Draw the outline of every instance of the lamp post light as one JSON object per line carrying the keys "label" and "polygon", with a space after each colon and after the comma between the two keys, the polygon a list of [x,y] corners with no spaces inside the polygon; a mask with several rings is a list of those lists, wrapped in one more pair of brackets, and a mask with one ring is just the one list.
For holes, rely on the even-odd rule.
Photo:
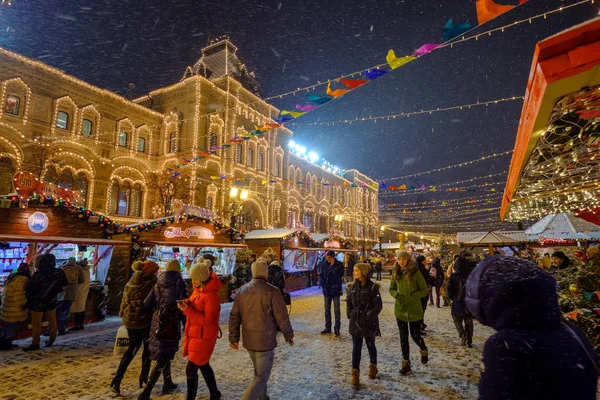
{"label": "lamp post light", "polygon": [[379,237],[379,251],[381,254],[382,250],[382,243],[384,236],[385,227],[383,224],[380,228]]}
{"label": "lamp post light", "polygon": [[[248,197],[248,190],[240,190],[236,187],[232,187],[229,193],[230,203],[229,205],[231,214],[230,224],[231,228],[236,229],[237,219],[243,208],[243,203]],[[233,238],[233,232],[232,235],[232,240]]]}

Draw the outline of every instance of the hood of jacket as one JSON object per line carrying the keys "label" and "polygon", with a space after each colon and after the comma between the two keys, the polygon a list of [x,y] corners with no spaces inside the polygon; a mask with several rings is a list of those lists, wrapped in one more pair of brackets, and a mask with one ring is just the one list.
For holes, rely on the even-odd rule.
{"label": "hood of jacket", "polygon": [[128,282],[128,285],[133,286],[144,286],[151,283],[152,285],[156,282],[157,278],[156,279],[156,274],[148,273],[142,271],[138,271],[134,273],[134,274]]}
{"label": "hood of jacket", "polygon": [[177,282],[182,279],[182,276],[180,272],[174,271],[166,271],[161,274],[158,279],[157,282],[160,286],[164,288],[168,288],[176,286]]}
{"label": "hood of jacket", "polygon": [[[559,327],[562,319],[557,296],[555,279],[548,273],[530,262],[514,257],[498,256],[488,257],[477,266],[478,271],[473,272],[467,283],[467,298],[473,293],[479,293],[479,310],[474,310],[474,316],[480,314],[483,318],[477,317],[481,322],[490,326],[496,330],[504,328],[521,328],[537,330],[547,330]],[[471,307],[467,301],[470,311]]]}
{"label": "hood of jacket", "polygon": [[467,279],[471,272],[472,272],[473,268],[472,264],[464,257],[459,257],[461,258],[458,258],[454,266],[454,272],[458,274],[461,278],[466,279]]}
{"label": "hood of jacket", "polygon": [[418,271],[419,273],[419,268],[418,264],[414,261],[413,260],[409,260],[409,261],[406,268],[402,268],[396,261],[394,272],[394,277],[397,279],[404,277],[407,273],[411,273],[413,277]]}

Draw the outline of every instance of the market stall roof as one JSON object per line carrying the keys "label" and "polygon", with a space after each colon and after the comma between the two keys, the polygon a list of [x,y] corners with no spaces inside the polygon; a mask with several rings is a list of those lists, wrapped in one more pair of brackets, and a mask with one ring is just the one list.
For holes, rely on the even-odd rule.
{"label": "market stall roof", "polygon": [[179,242],[175,241],[144,241],[142,245],[154,245],[170,247],[205,247],[228,248],[247,248],[248,245],[242,244],[216,243],[204,242],[205,243],[188,241],[188,242],[183,241]]}
{"label": "market stall roof", "polygon": [[516,220],[536,218],[552,213],[590,207],[598,203],[597,195],[600,191],[600,157],[596,158],[600,141],[600,91],[600,19],[596,18],[539,42],[536,46],[514,149],[500,212],[500,219]]}
{"label": "market stall roof", "polygon": [[310,251],[323,252],[331,250],[335,252],[360,252],[360,250],[356,249],[352,249],[332,248],[316,248],[296,247],[288,247],[286,246],[285,250],[293,250]]}
{"label": "market stall roof", "polygon": [[552,214],[545,217],[533,225],[525,231],[528,240],[538,240],[541,238],[574,239],[596,239],[600,238],[600,226],[594,224],[577,217],[570,213],[560,213],[558,214]]}
{"label": "market stall roof", "polygon": [[[384,250],[395,250],[399,249],[400,245],[400,242],[394,242],[390,243],[382,243],[381,248]],[[408,244],[405,244],[405,246],[408,246]],[[376,246],[376,249],[378,249],[378,246]]]}
{"label": "market stall roof", "polygon": [[19,242],[57,243],[67,243],[85,245],[100,245],[123,246],[131,246],[131,241],[107,239],[87,238],[65,237],[39,236],[4,234],[0,234],[0,242],[6,241]]}
{"label": "market stall roof", "polygon": [[458,243],[465,246],[477,246],[500,245],[515,245],[527,241],[525,233],[521,231],[517,232],[503,232],[500,231],[496,232],[458,232]]}
{"label": "market stall roof", "polygon": [[264,229],[254,230],[250,232],[245,235],[245,239],[270,239],[283,238],[297,231],[296,229],[290,228],[282,228],[280,229]]}
{"label": "market stall roof", "polygon": [[323,241],[331,237],[331,234],[329,233],[325,233],[321,234],[311,234],[311,238],[312,237],[314,241],[319,242]]}

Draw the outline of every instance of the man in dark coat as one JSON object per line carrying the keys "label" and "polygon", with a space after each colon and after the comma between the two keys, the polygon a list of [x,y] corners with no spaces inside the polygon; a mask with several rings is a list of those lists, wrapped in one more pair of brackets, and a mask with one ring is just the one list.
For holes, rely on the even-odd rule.
{"label": "man in dark coat", "polygon": [[285,287],[285,282],[284,273],[279,260],[275,260],[271,262],[268,268],[268,280],[267,278],[268,283],[278,288],[283,296]]}
{"label": "man in dark coat", "polygon": [[430,304],[433,306],[434,302],[433,290],[435,290],[436,298],[436,307],[440,308],[441,287],[442,287],[445,277],[443,269],[441,266],[441,260],[436,257],[431,262],[431,266],[429,272],[432,277],[431,283],[432,289],[429,293]]}
{"label": "man in dark coat", "polygon": [[56,318],[57,296],[68,284],[66,273],[56,267],[55,255],[49,254],[39,256],[38,265],[38,269],[32,277],[27,287],[26,293],[27,299],[27,305],[31,313],[32,335],[32,344],[24,349],[24,351],[38,350],[40,346],[41,323],[44,316],[49,323],[49,339],[46,343],[47,347],[52,346],[55,340],[57,333],[57,322]]}
{"label": "man in dark coat", "polygon": [[454,268],[454,273],[450,276],[447,289],[448,291],[448,296],[452,301],[451,314],[461,341],[462,346],[472,347],[473,329],[473,319],[471,315],[467,310],[465,300],[467,279],[472,270],[470,265],[466,258],[458,258]]}
{"label": "man in dark coat", "polygon": [[598,362],[594,349],[585,336],[577,327],[563,320],[558,303],[555,278],[530,262],[513,257],[495,255],[482,261],[470,275],[467,282],[466,303],[470,313],[483,324],[494,328],[497,332],[486,341],[483,353],[483,368],[479,384],[479,399],[596,399],[598,379]]}
{"label": "man in dark coat", "polygon": [[331,303],[333,302],[334,306],[335,320],[334,332],[336,336],[340,335],[341,322],[340,303],[340,298],[343,292],[342,287],[342,278],[344,275],[344,267],[342,263],[335,258],[335,251],[329,250],[326,254],[326,261],[322,264],[321,276],[322,288],[324,297],[325,311],[325,328],[320,334],[331,334]]}
{"label": "man in dark coat", "polygon": [[[171,373],[171,362],[178,350],[181,337],[181,323],[182,315],[177,306],[178,301],[188,298],[187,286],[181,277],[179,261],[171,260],[166,265],[167,271],[161,274],[153,290],[149,293],[144,302],[145,307],[156,310],[152,316],[149,347],[151,359],[156,361],[147,385],[137,400],[148,400],[153,387],[162,373],[164,381],[163,393],[171,393],[178,386],[172,382]],[[168,338],[159,336],[159,318],[164,318],[170,325],[175,327],[174,334]]]}

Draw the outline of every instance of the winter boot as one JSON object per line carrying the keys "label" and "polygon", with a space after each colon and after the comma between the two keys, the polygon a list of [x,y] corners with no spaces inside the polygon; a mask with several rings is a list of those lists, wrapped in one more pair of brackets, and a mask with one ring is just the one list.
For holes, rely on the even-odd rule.
{"label": "winter boot", "polygon": [[467,347],[467,338],[466,336],[462,336],[461,341],[461,346],[465,347],[466,345]]}
{"label": "winter boot", "polygon": [[27,352],[32,351],[39,350],[40,348],[39,344],[30,344],[30,345],[24,348],[23,347],[23,351]]}
{"label": "winter boot", "polygon": [[210,393],[210,400],[220,400],[222,396],[221,393],[218,389],[214,372],[211,368],[201,369],[202,374]]}
{"label": "winter boot", "polygon": [[158,363],[153,369],[150,375],[149,380],[146,386],[141,394],[139,395],[138,400],[151,400],[150,396],[153,388],[163,371],[163,368],[159,368]]}
{"label": "winter boot", "polygon": [[411,373],[412,369],[411,368],[410,360],[403,360],[402,363],[402,367],[400,371],[401,376],[402,375],[406,375],[410,373]]}
{"label": "winter boot", "polygon": [[352,380],[351,382],[353,386],[359,386],[360,382],[360,371],[357,369],[353,369],[352,372]]}
{"label": "winter boot", "polygon": [[196,398],[198,387],[198,378],[187,378],[187,395],[186,400],[195,400]]}
{"label": "winter boot", "polygon": [[340,330],[339,328],[335,328],[334,331],[335,336],[340,336]]}
{"label": "winter boot", "polygon": [[466,344],[467,348],[472,348],[472,341],[471,339],[467,339],[467,343]]}
{"label": "winter boot", "polygon": [[171,368],[170,361],[169,363],[168,361],[163,370],[163,381],[164,381],[162,390],[162,394],[168,394],[172,393],[177,389],[178,385],[173,382],[172,379],[171,372]]}
{"label": "winter boot", "polygon": [[428,360],[428,350],[426,349],[420,351],[421,357],[421,363],[423,364],[427,364]]}
{"label": "winter boot", "polygon": [[375,379],[378,373],[377,365],[371,363],[369,366],[369,370],[368,377],[371,379]]}
{"label": "winter boot", "polygon": [[110,387],[111,391],[117,395],[120,395],[120,385],[123,378],[123,375],[121,375],[117,373],[113,379],[110,385]]}

